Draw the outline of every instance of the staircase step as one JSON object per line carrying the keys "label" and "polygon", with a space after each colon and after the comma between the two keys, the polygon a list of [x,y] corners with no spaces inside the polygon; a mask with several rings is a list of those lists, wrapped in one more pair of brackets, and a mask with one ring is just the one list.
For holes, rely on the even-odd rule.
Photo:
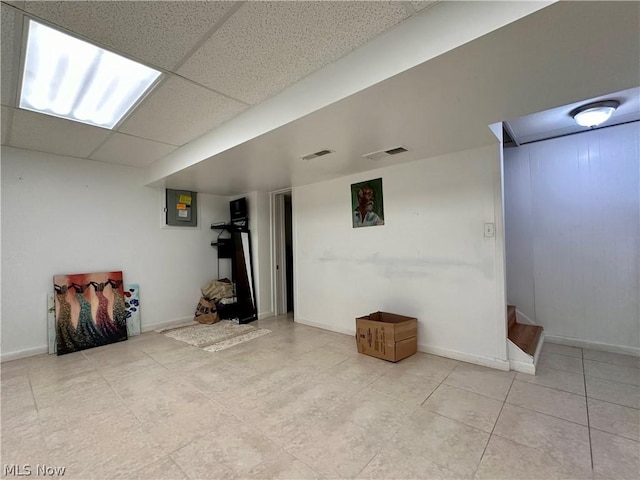
{"label": "staircase step", "polygon": [[535,353],[539,338],[543,329],[541,326],[515,323],[509,328],[508,334],[508,338],[521,349],[528,354],[533,356]]}
{"label": "staircase step", "polygon": [[512,305],[507,305],[508,323],[508,329],[509,331],[512,327],[512,326],[516,324],[516,307]]}

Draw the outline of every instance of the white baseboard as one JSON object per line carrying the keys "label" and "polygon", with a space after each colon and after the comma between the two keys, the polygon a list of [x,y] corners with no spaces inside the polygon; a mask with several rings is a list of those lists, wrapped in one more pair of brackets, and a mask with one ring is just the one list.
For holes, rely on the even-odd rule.
{"label": "white baseboard", "polygon": [[272,311],[268,312],[258,313],[258,319],[261,319],[275,316],[274,312]]}
{"label": "white baseboard", "polygon": [[582,340],[569,337],[560,336],[547,333],[546,336],[546,341],[550,343],[554,343],[558,344],[608,352],[635,356],[640,358],[640,348],[615,345],[599,342]]}
{"label": "white baseboard", "polygon": [[331,331],[351,336],[355,336],[356,332],[355,329],[351,330],[350,329],[346,329],[333,325],[321,323],[310,321],[294,316],[294,322],[313,327],[319,328],[325,330]]}
{"label": "white baseboard", "polygon": [[175,319],[170,321],[157,323],[153,324],[146,324],[141,327],[141,332],[143,333],[157,330],[171,327],[176,326],[187,323],[189,320],[193,321],[193,315],[188,317],[184,317],[179,319]]}
{"label": "white baseboard", "polygon": [[[421,352],[462,361],[474,364],[506,371],[509,371],[509,362],[497,359],[494,359],[442,348],[429,345],[418,344],[417,350]],[[351,336],[355,336],[355,330],[347,329],[333,325],[310,321],[296,317],[294,322]]]}
{"label": "white baseboard", "polygon": [[480,356],[434,346],[422,344],[418,344],[418,351],[456,360],[506,371],[509,371],[509,361]]}
{"label": "white baseboard", "polygon": [[48,353],[48,345],[39,347],[1,354],[0,357],[0,362],[3,363],[7,361],[10,361],[25,358]]}

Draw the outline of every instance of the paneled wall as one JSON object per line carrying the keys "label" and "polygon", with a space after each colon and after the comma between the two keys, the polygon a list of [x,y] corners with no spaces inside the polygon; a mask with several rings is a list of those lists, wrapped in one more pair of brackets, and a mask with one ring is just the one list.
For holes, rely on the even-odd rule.
{"label": "paneled wall", "polygon": [[640,189],[639,123],[633,123],[550,140],[505,150],[505,207],[508,301],[544,327],[548,335],[627,348],[631,353],[640,347],[639,273]]}

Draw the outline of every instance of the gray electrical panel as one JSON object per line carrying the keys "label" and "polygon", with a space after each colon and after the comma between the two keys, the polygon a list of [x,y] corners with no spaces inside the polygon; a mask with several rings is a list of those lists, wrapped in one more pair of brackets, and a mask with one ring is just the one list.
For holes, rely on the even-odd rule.
{"label": "gray electrical panel", "polygon": [[166,189],[166,224],[170,226],[176,226],[193,227],[197,226],[197,192],[178,190]]}

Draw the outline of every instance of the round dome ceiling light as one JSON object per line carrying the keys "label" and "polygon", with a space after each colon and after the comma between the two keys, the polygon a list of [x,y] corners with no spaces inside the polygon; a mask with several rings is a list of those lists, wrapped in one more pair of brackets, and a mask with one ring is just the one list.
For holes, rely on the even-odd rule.
{"label": "round dome ceiling light", "polygon": [[620,102],[613,100],[608,100],[606,101],[600,101],[584,105],[573,110],[570,114],[571,116],[578,125],[588,127],[595,127],[603,123],[609,119],[615,110],[620,104]]}

